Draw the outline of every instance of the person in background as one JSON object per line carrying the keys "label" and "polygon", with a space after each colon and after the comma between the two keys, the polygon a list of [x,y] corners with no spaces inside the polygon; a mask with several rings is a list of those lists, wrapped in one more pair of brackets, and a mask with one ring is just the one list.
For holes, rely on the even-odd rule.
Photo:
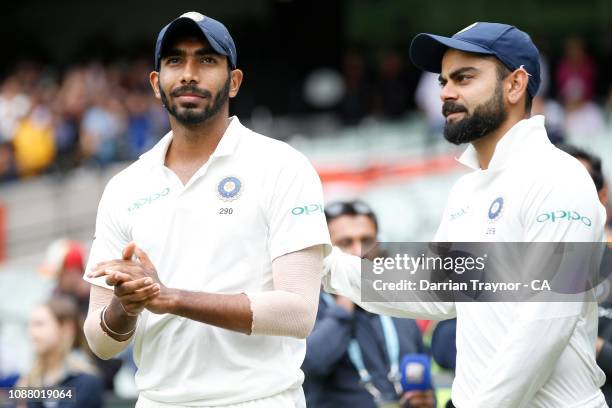
{"label": "person in background", "polygon": [[449,319],[438,322],[432,334],[431,351],[434,361],[444,369],[455,370],[456,366],[456,319]]}
{"label": "person in background", "polygon": [[[608,300],[609,296],[599,305],[599,316],[598,335],[595,342],[597,363],[606,375],[606,381],[601,389],[606,399],[608,405],[612,405],[612,301]],[[570,145],[558,145],[558,147],[577,159],[586,167],[593,180],[602,204],[607,210],[608,200],[608,187],[602,171],[602,164],[600,158],[580,148]],[[605,254],[603,269],[604,272],[609,271],[610,251]],[[610,287],[609,279],[602,283],[602,291],[609,293]],[[612,239],[612,234],[607,230],[607,239],[609,243]]]}
{"label": "person in background", "polygon": [[[83,323],[87,315],[89,300],[90,284],[82,279],[85,268],[85,250],[79,242],[67,239],[58,239],[51,244],[47,250],[45,262],[39,269],[40,274],[45,277],[55,279],[56,283],[52,296],[65,296],[71,298],[77,306],[79,311],[79,322]],[[92,354],[92,359],[104,381],[105,390],[114,390],[114,379],[122,364],[122,360],[118,358],[103,360]]]}
{"label": "person in background", "polygon": [[565,108],[565,127],[569,136],[588,137],[593,134],[598,134],[605,131],[605,124],[602,111],[593,101],[594,93],[596,85],[597,67],[594,61],[588,53],[583,40],[578,37],[569,37],[566,43],[565,54],[557,66],[556,73],[557,92]]}
{"label": "person in background", "polygon": [[345,93],[339,105],[339,114],[344,125],[349,126],[354,126],[359,124],[370,112],[372,108],[372,95],[373,87],[368,75],[368,71],[365,57],[361,52],[355,49],[346,52],[343,57],[342,67],[342,71],[345,89]]}
{"label": "person in background", "polygon": [[40,174],[51,165],[56,155],[54,131],[51,112],[44,104],[39,101],[35,101],[28,113],[18,124],[12,141],[16,166],[21,177],[28,177]]}
{"label": "person in background", "polygon": [[[53,297],[47,302],[35,308],[32,313],[29,324],[29,332],[35,354],[32,366],[29,372],[18,380],[17,387],[59,387],[72,388],[74,392],[72,401],[67,400],[57,402],[56,408],[75,407],[100,408],[103,404],[103,383],[89,357],[84,341],[84,336],[78,318],[79,314],[78,307],[72,299],[64,296]],[[29,401],[27,407],[44,407],[43,403]]]}
{"label": "person in background", "polygon": [[[3,393],[7,388],[14,387],[20,377],[19,363],[14,351],[15,344],[4,336],[0,330],[0,407],[3,402]],[[8,397],[6,394],[5,399]]]}
{"label": "person in background", "polygon": [[[393,371],[390,361],[398,362],[405,354],[426,353],[420,332],[414,320],[385,317],[370,313],[357,306],[348,298],[341,296],[332,296],[322,291],[315,325],[312,333],[307,339],[307,352],[302,368],[306,377],[304,385],[308,408],[334,407],[367,408],[386,405],[416,408],[434,408],[433,391],[415,391],[403,394],[389,378]],[[327,206],[325,211],[332,244],[353,255],[371,258],[377,256],[377,238],[378,226],[376,216],[369,206],[360,201],[335,202]],[[352,352],[353,343],[361,350],[362,360]],[[394,351],[392,344],[395,338],[399,343],[399,350]],[[387,319],[392,323],[390,329],[381,319]],[[368,374],[358,374],[367,370]]]}
{"label": "person in background", "polygon": [[79,242],[63,238],[55,241],[49,245],[45,258],[45,262],[40,266],[39,271],[43,277],[52,278],[56,279],[56,285],[53,291],[53,295],[64,295],[70,297],[77,303],[83,321],[87,314],[89,299],[90,284],[82,280],[82,275],[84,272],[84,259],[85,255],[83,246]]}
{"label": "person in background", "polygon": [[375,113],[388,120],[399,120],[405,115],[409,107],[410,100],[412,93],[410,90],[405,63],[401,53],[395,50],[387,50],[381,55],[378,70],[378,78],[374,90],[374,109]]}
{"label": "person in background", "polygon": [[0,143],[8,142],[12,143],[15,134],[18,126],[21,120],[26,117],[31,108],[31,99],[24,90],[22,85],[16,75],[11,75],[0,82],[0,119]]}
{"label": "person in background", "polygon": [[565,104],[568,110],[572,110],[578,107],[585,102],[592,100],[594,94],[596,75],[596,66],[593,60],[587,53],[583,40],[578,37],[571,37],[567,39],[565,46],[565,55],[559,63],[556,72],[557,90],[560,97]]}
{"label": "person in background", "polygon": [[603,206],[607,208],[608,204],[608,192],[609,194],[608,186],[604,177],[603,172],[602,163],[600,158],[578,147],[567,144],[559,144],[557,147],[574,157],[583,164],[589,173],[592,179],[598,194],[599,199]]}
{"label": "person in background", "polygon": [[80,146],[83,159],[103,165],[108,164],[117,159],[117,146],[120,140],[125,134],[127,126],[127,113],[118,98],[113,98],[108,95],[100,95],[94,102],[92,106],[85,112],[81,125],[80,136]]}
{"label": "person in background", "polygon": [[[452,370],[453,374],[456,369],[456,357],[457,353],[456,344],[456,334],[457,318],[440,321],[437,323],[434,329],[431,340],[431,354],[434,361],[442,368],[448,370]],[[451,400],[447,400],[446,408],[455,408]]]}
{"label": "person in background", "polygon": [[11,142],[0,142],[0,183],[5,182],[16,180],[18,175],[14,157],[14,150]]}
{"label": "person in background", "polygon": [[423,72],[419,80],[415,94],[415,101],[418,107],[423,112],[427,124],[426,141],[428,145],[434,144],[437,140],[441,138],[445,120],[442,114],[442,102],[439,96],[439,87],[438,75],[427,72]]}

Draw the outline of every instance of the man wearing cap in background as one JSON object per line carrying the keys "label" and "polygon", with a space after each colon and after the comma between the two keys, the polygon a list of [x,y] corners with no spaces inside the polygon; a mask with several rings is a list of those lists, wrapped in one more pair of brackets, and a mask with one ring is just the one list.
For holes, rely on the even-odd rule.
{"label": "man wearing cap in background", "polygon": [[56,282],[56,286],[53,291],[55,295],[64,295],[74,298],[84,319],[87,313],[89,300],[90,284],[82,279],[85,265],[84,258],[85,256],[83,247],[79,242],[61,238],[55,241],[48,247],[44,263],[39,267],[39,273],[46,278],[53,278]]}
{"label": "man wearing cap in background", "polygon": [[150,151],[108,183],[98,209],[95,238],[85,276],[93,285],[85,332],[92,350],[103,359],[117,354],[134,340],[134,358],[138,368],[135,380],[140,393],[136,407],[218,406],[279,407],[304,407],[302,362],[305,354],[305,338],[312,329],[316,315],[323,257],[329,248],[329,238],[322,206],[322,190],[319,178],[307,159],[286,144],[254,133],[229,116],[229,99],[237,95],[244,74],[237,68],[236,47],[224,24],[195,12],[184,14],[162,29],[156,43],[155,69],[150,75],[152,88],[170,114],[171,131]]}
{"label": "man wearing cap in background", "polygon": [[[434,242],[603,242],[605,213],[589,174],[578,161],[553,146],[548,139],[542,116],[530,117],[531,100],[536,93],[540,82],[538,51],[528,35],[512,26],[494,23],[475,23],[449,38],[430,34],[418,34],[409,49],[412,61],[423,70],[439,73],[446,139],[453,144],[470,143],[459,161],[474,171],[462,177],[452,189]],[[456,375],[452,390],[452,401],[458,408],[495,407],[605,407],[606,403],[599,388],[606,378],[595,362],[595,339],[597,331],[597,306],[595,302],[535,303],[492,302],[488,303],[416,302],[362,303],[362,307],[371,311],[399,316],[439,319],[457,317],[457,352]],[[335,250],[325,261],[328,272],[324,279],[326,289],[358,301],[360,297],[360,261]],[[573,213],[572,217],[558,218],[544,216],[561,210]]]}
{"label": "man wearing cap in background", "polygon": [[[419,328],[414,320],[393,318],[370,313],[355,305],[350,299],[340,296],[333,297],[322,291],[315,326],[307,341],[307,353],[302,367],[306,376],[304,387],[309,408],[365,408],[380,407],[433,408],[435,404],[433,390],[412,390],[408,392],[402,391],[400,383],[400,363],[403,357],[410,354],[426,354]],[[326,205],[325,212],[332,244],[347,253],[372,259],[381,254],[377,244],[378,226],[377,218],[371,207],[359,200],[334,202]]]}

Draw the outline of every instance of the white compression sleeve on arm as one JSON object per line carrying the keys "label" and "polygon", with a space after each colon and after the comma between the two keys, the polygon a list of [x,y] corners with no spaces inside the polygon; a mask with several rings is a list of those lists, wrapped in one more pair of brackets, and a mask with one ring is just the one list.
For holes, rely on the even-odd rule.
{"label": "white compression sleeve on arm", "polygon": [[133,336],[127,340],[122,342],[114,339],[107,334],[101,327],[101,314],[104,307],[110,304],[114,295],[113,291],[96,285],[92,285],[90,291],[90,299],[87,317],[84,323],[84,333],[90,348],[99,358],[106,360],[111,358],[123,351],[129,344]]}
{"label": "white compression sleeve on arm", "polygon": [[314,326],[318,305],[320,285],[320,277],[324,253],[324,247],[319,245],[277,257],[272,263],[274,290],[265,292],[246,293],[251,303],[252,317],[252,329],[251,334],[262,335],[288,336],[302,339],[308,336]]}

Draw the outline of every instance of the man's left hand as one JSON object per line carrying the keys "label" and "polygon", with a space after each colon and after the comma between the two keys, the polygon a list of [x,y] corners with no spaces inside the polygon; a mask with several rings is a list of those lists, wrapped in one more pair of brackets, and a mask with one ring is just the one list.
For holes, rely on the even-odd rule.
{"label": "man's left hand", "polygon": [[137,258],[137,262],[130,259],[117,259],[98,263],[88,275],[89,277],[94,278],[102,276],[106,276],[106,283],[110,286],[114,286],[121,283],[133,281],[144,278],[149,278],[160,287],[160,291],[159,296],[147,303],[146,308],[152,312],[158,314],[168,313],[170,306],[170,300],[171,290],[161,283],[155,267],[146,253],[133,243],[129,243],[123,251],[125,253],[133,252]]}

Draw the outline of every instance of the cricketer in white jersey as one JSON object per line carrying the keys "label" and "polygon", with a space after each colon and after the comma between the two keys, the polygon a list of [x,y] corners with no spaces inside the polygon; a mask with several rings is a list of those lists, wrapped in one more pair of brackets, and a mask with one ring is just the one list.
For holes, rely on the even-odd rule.
{"label": "cricketer in white jersey", "polygon": [[[444,134],[446,139],[454,144],[471,143],[458,161],[474,170],[457,181],[452,190],[434,242],[603,242],[605,211],[599,202],[592,179],[580,163],[551,144],[547,136],[542,115],[529,118],[530,102],[539,85],[538,52],[528,35],[512,26],[492,23],[476,23],[449,38],[422,33],[413,40],[411,54],[412,61],[424,70],[440,73],[441,95],[446,123]],[[452,401],[457,408],[513,408],[518,407],[551,408],[572,407],[599,408],[607,406],[600,388],[606,378],[595,362],[595,339],[597,331],[597,306],[594,302],[517,303],[401,302],[377,303],[361,302],[360,261],[335,249],[325,262],[324,287],[329,291],[349,297],[371,312],[416,318],[442,319],[457,317],[457,368],[452,390]]]}
{"label": "cricketer in white jersey", "polygon": [[237,94],[243,74],[236,66],[236,48],[226,28],[219,22],[192,11],[169,23],[159,34],[156,49],[156,66],[150,77],[153,90],[170,114],[171,131],[152,149],[109,182],[100,201],[96,223],[96,233],[85,278],[93,284],[85,332],[92,350],[102,358],[110,358],[132,344],[137,370],[135,381],[140,393],[136,407],[304,407],[302,363],[305,355],[305,339],[314,324],[318,303],[322,259],[329,250],[329,237],[322,205],[323,200],[320,180],[308,159],[285,143],[254,133],[229,114],[229,98]]}

